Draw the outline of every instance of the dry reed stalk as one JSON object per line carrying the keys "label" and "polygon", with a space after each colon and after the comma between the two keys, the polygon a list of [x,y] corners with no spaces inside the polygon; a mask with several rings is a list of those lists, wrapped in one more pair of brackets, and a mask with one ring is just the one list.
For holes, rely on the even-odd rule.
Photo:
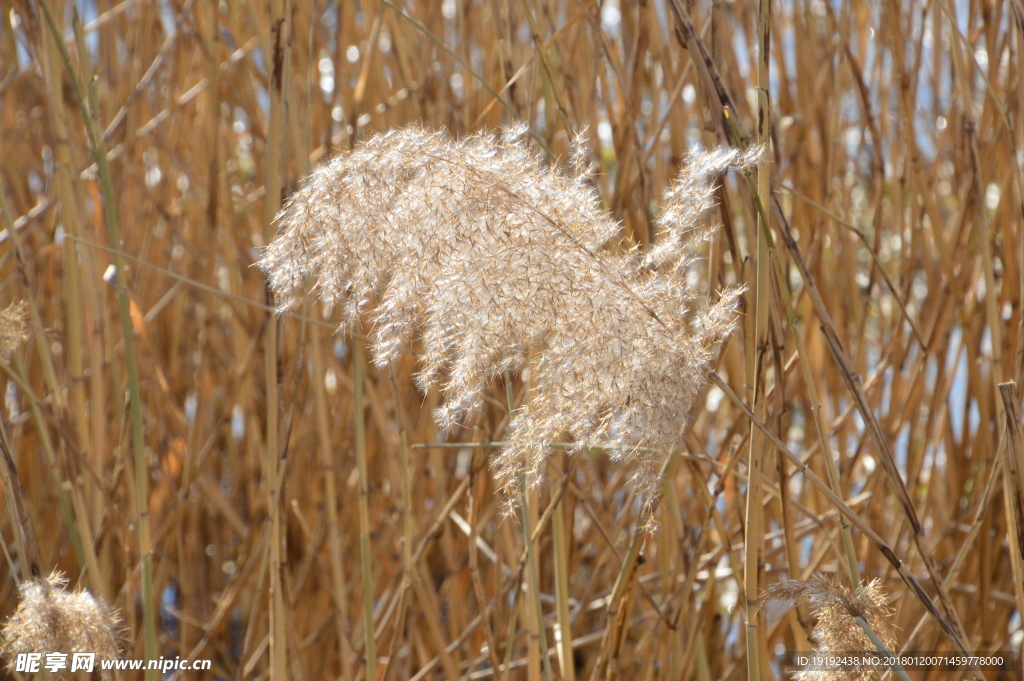
{"label": "dry reed stalk", "polygon": [[[471,526],[471,531],[468,549],[469,554],[468,559],[469,567],[473,584],[474,594],[479,603],[483,603],[487,600],[485,595],[483,582],[479,565],[479,536],[477,512],[477,504],[471,492],[469,499],[471,512],[468,519]],[[487,657],[493,671],[499,670],[502,664],[498,655],[498,647],[492,624],[488,612],[482,622],[487,650]],[[479,476],[483,475],[483,471],[478,469],[475,475]]]}
{"label": "dry reed stalk", "polygon": [[[45,3],[40,3],[54,42],[58,47],[88,134],[89,144],[95,159],[103,196],[104,220],[111,245],[115,250],[114,264],[118,293],[118,304],[124,350],[131,421],[131,436],[135,468],[135,499],[137,519],[137,534],[141,572],[145,651],[147,659],[157,659],[156,610],[153,577],[151,533],[148,509],[149,497],[149,476],[145,450],[142,418],[141,395],[130,310],[128,283],[121,252],[121,236],[105,139],[101,136],[99,102],[96,80],[91,77],[92,69],[77,21],[77,12],[73,12],[78,52],[83,74],[89,82],[87,99],[53,18]],[[147,679],[156,679],[155,671],[147,671]]]}
{"label": "dry reed stalk", "polygon": [[[287,678],[288,661],[287,650],[288,614],[285,607],[283,571],[285,566],[284,547],[285,538],[282,517],[284,501],[282,497],[287,459],[283,456],[284,448],[280,440],[279,381],[278,319],[267,316],[265,333],[264,370],[268,408],[266,418],[266,463],[268,502],[270,518],[270,540],[268,546],[270,566],[269,613],[269,648],[271,679],[277,681]],[[286,93],[291,84],[291,60],[292,16],[290,0],[279,0],[272,4],[270,15],[271,26],[264,54],[271,56],[269,99],[269,118],[267,134],[267,155],[263,235],[267,240],[273,232],[271,218],[280,207],[284,178],[287,142],[286,119]]]}
{"label": "dry reed stalk", "polygon": [[[978,504],[975,515],[970,525],[970,532],[958,551],[945,579],[947,589],[954,584],[963,566],[964,562],[978,535],[985,524],[983,520],[989,511],[989,501],[997,481],[1002,479],[1005,485],[1004,467],[1001,458],[992,469],[981,499]],[[925,614],[920,617],[913,627],[909,629],[904,644],[904,650],[912,649],[929,616]],[[1013,566],[1011,561],[1011,571]]]}
{"label": "dry reed stalk", "polygon": [[[758,621],[759,611],[756,598],[763,579],[763,549],[764,517],[761,482],[767,446],[755,426],[750,424],[744,546],[744,589],[745,597],[747,668],[749,681],[759,681],[762,673],[764,643]],[[766,405],[764,395],[769,337],[768,321],[771,295],[769,272],[769,227],[766,213],[759,209],[756,221],[756,277],[751,288],[755,295],[753,324],[747,326],[747,375],[748,394],[753,411],[761,420],[766,418]],[[769,156],[771,152],[771,117],[768,98],[771,33],[769,0],[760,0],[758,4],[758,75],[757,82],[758,116],[757,139],[760,148],[757,160],[757,198],[759,207],[766,205],[770,196]]]}
{"label": "dry reed stalk", "polygon": [[[40,402],[26,381],[24,366],[15,351],[32,333],[25,319],[25,304],[15,303],[0,312],[0,359],[4,360],[0,367],[19,388],[24,391],[29,401],[33,422],[41,440],[43,459],[48,469],[48,473],[59,502],[63,524],[68,531],[73,550],[80,566],[84,566],[86,562],[85,550],[79,532],[80,525],[73,509],[71,497],[76,489],[65,484],[65,477]],[[10,476],[12,485],[18,485],[16,469],[12,459],[6,474]],[[0,435],[6,439],[6,430],[0,422]],[[39,565],[38,560],[33,560],[34,565]]]}
{"label": "dry reed stalk", "polygon": [[93,571],[98,570],[97,558],[93,549],[91,531],[88,525],[86,512],[80,491],[76,486],[67,483],[58,449],[55,445],[49,431],[50,425],[46,422],[42,405],[37,397],[29,387],[25,378],[25,370],[19,358],[15,355],[11,360],[10,366],[3,367],[15,382],[24,388],[29,402],[34,424],[39,432],[45,461],[50,469],[50,475],[59,500],[65,526],[68,531],[71,543],[80,567],[86,567]]}
{"label": "dry reed stalk", "polygon": [[[915,545],[927,569],[930,580],[937,591],[943,612],[939,622],[951,640],[961,652],[967,652],[963,625],[939,576],[931,548],[927,544],[919,517],[896,465],[889,443],[881,431],[877,418],[871,408],[860,379],[835,330],[835,325],[805,262],[776,196],[772,193],[770,202],[772,215],[781,231],[788,251],[794,258],[818,316],[830,351],[840,368],[840,372],[854,398],[878,453],[889,483],[899,499],[901,509],[912,527]],[[714,64],[686,12],[676,1],[672,5],[676,17],[690,45],[697,46],[704,56],[702,74],[706,76],[706,86],[716,94],[725,112],[735,109]],[[737,118],[724,115],[723,120],[724,136],[732,138],[734,144],[746,144],[747,136]],[[767,211],[764,202],[759,202],[759,220]]]}
{"label": "dry reed stalk", "polygon": [[898,572],[900,576],[911,588],[915,595],[940,624],[944,624],[944,631],[953,638],[955,638],[944,619],[918,581],[906,568],[904,563],[877,533],[873,530],[846,504],[804,463],[784,445],[772,431],[743,404],[727,384],[719,377],[713,374],[712,378],[719,387],[736,405],[740,407],[755,426],[801,471],[807,479],[833,503],[840,512],[853,522],[876,546]]}
{"label": "dry reed stalk", "polygon": [[1015,594],[1019,605],[1024,606],[1024,525],[1024,436],[1022,426],[1020,399],[1014,382],[1006,382],[998,386],[1005,410],[1006,430],[1006,465],[1003,479],[1007,522],[1009,530],[1008,539],[1011,566],[1014,572]]}
{"label": "dry reed stalk", "polygon": [[[352,646],[348,628],[348,604],[341,532],[338,509],[337,473],[335,469],[336,451],[331,445],[326,388],[323,380],[315,380],[313,384],[316,410],[316,421],[321,464],[324,470],[324,497],[328,518],[328,544],[331,574],[332,597],[335,605],[335,625],[338,641],[338,653],[344,681],[353,681],[355,672],[352,667]],[[320,338],[321,330],[314,324],[310,330],[310,339],[313,346],[312,357],[314,376],[325,376],[324,345]]]}
{"label": "dry reed stalk", "polygon": [[369,503],[369,469],[367,459],[364,395],[365,383],[365,350],[362,338],[354,337],[353,343],[354,419],[355,445],[358,475],[359,551],[362,591],[363,641],[365,675],[367,679],[376,678],[378,662],[376,651],[376,640],[373,614],[375,601],[374,597],[373,574],[371,550]]}
{"label": "dry reed stalk", "polygon": [[[572,623],[569,600],[570,588],[569,581],[570,562],[568,557],[572,547],[568,533],[566,514],[567,505],[560,498],[552,507],[553,568],[555,575],[556,629],[555,644],[558,648],[558,657],[561,678],[567,681],[575,681],[576,673],[572,650]],[[556,452],[553,458],[553,465],[561,470],[564,463],[564,457],[561,452]],[[559,487],[559,491],[564,490],[564,483]]]}
{"label": "dry reed stalk", "polygon": [[[528,681],[539,681],[542,669],[545,681],[552,681],[552,673],[548,651],[546,628],[540,591],[540,582],[537,550],[533,528],[538,526],[537,505],[537,493],[529,479],[530,473],[525,470],[518,474],[518,491],[520,503],[520,523],[523,538],[525,562],[525,584],[526,596],[522,601],[525,620],[527,624],[528,646]],[[508,422],[512,423],[516,414],[516,404],[512,374],[506,370],[503,377],[508,413]],[[522,574],[524,564],[521,560],[520,574]]]}
{"label": "dry reed stalk", "polygon": [[[81,447],[87,448],[91,466],[100,469],[105,458],[105,451],[97,442],[96,423],[88,418],[85,376],[86,331],[84,313],[88,308],[82,290],[82,273],[88,271],[90,258],[87,254],[81,254],[77,245],[73,244],[67,250],[72,255],[64,259],[67,274],[63,282],[66,297],[67,351],[67,371],[73,377],[70,398],[71,414]],[[65,228],[71,235],[80,236],[82,232],[79,204],[75,190],[81,188],[72,166],[72,138],[68,121],[72,119],[68,108],[69,104],[62,95],[63,70],[61,60],[54,37],[49,34],[43,39],[47,57],[43,60],[48,102],[48,111],[56,137],[54,151],[57,168],[57,195]],[[89,565],[89,581],[95,593],[109,596],[109,588],[102,580],[103,569],[99,565],[91,545],[91,533],[87,526],[98,519],[102,496],[91,490],[89,508],[83,518],[80,510],[78,519],[80,526],[86,526],[82,532],[87,537]],[[49,348],[43,356],[47,376],[52,372]],[[13,229],[11,233],[17,249],[22,250]],[[43,330],[40,322],[38,330]],[[47,345],[41,340],[40,345]]]}
{"label": "dry reed stalk", "polygon": [[[0,211],[5,213],[4,223],[8,229],[23,286],[28,293],[28,309],[45,380],[53,399],[54,410],[59,414],[66,412],[72,417],[81,441],[87,442],[88,426],[84,411],[84,397],[79,380],[71,387],[71,407],[58,385],[52,349],[48,342],[30,277],[22,239],[12,227],[5,197],[0,197]],[[60,140],[55,146],[54,160],[57,165],[57,191],[69,229],[75,230],[78,222],[68,163],[69,144],[66,103],[59,95],[62,70],[61,56],[50,34],[43,35],[45,53],[43,61],[48,99],[48,113]],[[77,486],[64,484],[64,474],[54,465],[53,478],[58,487],[62,510],[80,566],[88,565],[90,582],[97,594],[105,593],[96,556],[92,546],[88,515],[82,500],[82,490]],[[77,262],[68,264],[69,276],[64,283],[67,295],[68,353],[68,370],[81,378],[81,308],[78,292],[77,268]],[[49,435],[43,432],[42,418],[37,401],[33,398],[32,405],[33,417],[47,446],[47,458],[58,459],[49,444]],[[15,362],[12,367],[24,383],[24,370]],[[66,457],[61,457],[65,466],[69,463]]]}
{"label": "dry reed stalk", "polygon": [[[6,543],[4,543],[4,551],[9,560],[12,576],[17,581],[24,582],[41,577],[41,557],[32,519],[29,513],[24,492],[10,448],[10,442],[6,428],[0,422],[0,472],[5,492],[5,511],[14,532],[14,544],[17,550],[18,565],[14,564],[10,559]],[[23,303],[14,303],[0,312],[0,357],[6,361],[30,335],[25,319]]]}

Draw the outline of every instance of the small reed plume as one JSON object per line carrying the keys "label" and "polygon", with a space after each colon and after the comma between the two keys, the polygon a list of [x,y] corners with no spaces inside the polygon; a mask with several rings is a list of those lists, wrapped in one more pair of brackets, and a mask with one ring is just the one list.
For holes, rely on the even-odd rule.
{"label": "small reed plume", "polygon": [[6,360],[15,352],[20,345],[29,338],[29,329],[26,319],[26,304],[22,301],[13,304],[0,311],[0,358]]}
{"label": "small reed plume", "polygon": [[99,659],[117,658],[119,648],[118,617],[102,600],[83,590],[70,592],[67,588],[68,581],[60,572],[54,571],[47,578],[27,581],[19,585],[21,600],[15,612],[4,624],[0,633],[0,641],[4,653],[12,663],[20,653],[96,653]]}
{"label": "small reed plume", "polygon": [[667,451],[677,445],[712,356],[712,346],[732,329],[738,288],[725,290],[716,304],[699,309],[685,276],[699,242],[709,234],[699,227],[701,215],[711,206],[714,181],[730,164],[749,163],[753,156],[727,150],[695,155],[666,195],[655,247],[646,252],[610,247],[620,236],[620,225],[603,209],[584,176],[587,171],[583,140],[576,141],[570,174],[543,164],[522,139],[525,127],[506,131],[501,137],[477,133],[456,142],[445,133],[410,128],[379,135],[316,169],[278,215],[280,230],[260,262],[282,309],[303,298],[305,276],[311,276],[321,300],[342,302],[348,324],[359,318],[370,323],[373,361],[382,368],[392,364],[411,340],[422,342],[421,369],[416,378],[421,388],[439,385],[445,400],[435,417],[444,430],[453,429],[482,407],[488,382],[510,371],[529,369],[533,388],[515,415],[497,465],[506,484],[523,474],[536,481],[550,441],[567,436],[581,449],[595,445],[611,446],[614,456],[639,461],[635,481],[649,499],[661,459],[639,448]]}
{"label": "small reed plume", "polygon": [[[771,599],[778,599],[809,604],[815,623],[811,638],[816,654],[823,656],[837,656],[876,651],[875,645],[857,621],[858,616],[865,621],[888,651],[896,651],[897,642],[892,610],[888,605],[886,596],[878,579],[852,589],[843,584],[837,577],[816,575],[809,580],[793,580],[773,585],[764,592],[761,603]],[[823,671],[806,670],[794,674],[795,681],[867,681],[873,678],[873,669],[869,666],[851,665]]]}

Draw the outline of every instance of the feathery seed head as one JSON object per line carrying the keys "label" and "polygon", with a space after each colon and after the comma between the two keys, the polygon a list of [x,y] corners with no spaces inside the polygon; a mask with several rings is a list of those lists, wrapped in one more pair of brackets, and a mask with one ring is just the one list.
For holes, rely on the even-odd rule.
{"label": "feathery seed head", "polygon": [[25,318],[26,314],[26,306],[23,300],[15,303],[0,311],[0,358],[8,359],[29,336],[29,328]]}
{"label": "feathery seed head", "polygon": [[[893,613],[878,579],[853,589],[845,585],[835,576],[816,575],[809,580],[793,580],[773,585],[764,592],[761,601],[776,599],[808,603],[816,620],[812,635],[816,654],[840,656],[860,651],[872,651],[876,648],[856,619],[861,616],[889,651],[895,651],[897,644],[895,627],[892,620]],[[867,681],[873,677],[872,667],[852,666],[827,672],[809,670],[794,674],[795,681]]]}
{"label": "feathery seed head", "polygon": [[348,324],[360,317],[369,322],[372,360],[380,367],[391,365],[409,342],[418,337],[423,347],[417,383],[422,387],[440,386],[445,402],[435,415],[442,428],[452,429],[481,408],[486,387],[495,376],[530,365],[533,387],[512,421],[508,442],[496,462],[506,483],[525,471],[535,481],[544,460],[546,447],[556,436],[567,435],[582,447],[611,444],[618,457],[640,459],[638,482],[649,497],[659,462],[637,452],[640,447],[668,451],[678,440],[712,357],[711,346],[732,329],[737,290],[727,289],[716,304],[692,314],[696,295],[684,282],[695,240],[707,236],[696,227],[702,214],[711,206],[715,178],[731,164],[749,162],[749,155],[720,151],[695,155],[666,197],[666,211],[659,222],[658,245],[648,253],[614,251],[608,245],[620,235],[620,225],[600,207],[596,193],[586,182],[585,144],[580,137],[573,143],[572,175],[547,166],[524,144],[525,125],[506,130],[501,137],[478,133],[457,141],[445,134],[411,127],[377,136],[315,170],[278,216],[281,230],[260,261],[282,308],[302,298],[304,277],[311,275],[321,299],[343,301]]}
{"label": "feathery seed head", "polygon": [[21,600],[15,612],[4,624],[0,633],[0,642],[4,653],[12,661],[21,653],[38,652],[42,653],[55,652],[69,653],[82,652],[95,652],[101,658],[111,659],[118,655],[119,643],[116,614],[100,599],[85,591],[68,591],[68,581],[60,572],[54,571],[45,579],[27,581],[19,585]]}

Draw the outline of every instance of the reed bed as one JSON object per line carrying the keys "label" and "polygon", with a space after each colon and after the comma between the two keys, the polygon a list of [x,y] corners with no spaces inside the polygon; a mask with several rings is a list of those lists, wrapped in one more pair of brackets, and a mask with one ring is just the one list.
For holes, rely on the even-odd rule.
{"label": "reed bed", "polygon": [[[1024,472],[1019,385],[1024,378],[1024,84],[1024,5],[1018,0],[695,2],[544,1],[268,2],[11,0],[0,17],[0,304],[16,306],[0,320],[4,517],[0,613],[23,622],[22,594],[55,591],[118,612],[121,656],[211,659],[212,670],[179,674],[189,679],[782,679],[787,650],[828,649],[831,640],[917,651],[1022,651]],[[701,228],[720,227],[685,267],[687,290],[709,306],[738,286],[737,329],[713,350],[678,444],[636,457],[555,440],[534,464],[539,484],[508,485],[493,467],[538,378],[514,364],[484,382],[473,415],[442,432],[434,418],[446,395],[415,380],[421,343],[413,337],[377,366],[371,317],[338,332],[346,311],[301,293],[283,316],[257,263],[274,237],[278,210],[316,165],[379,134],[414,125],[460,137],[519,125],[529,130],[522,148],[549,168],[593,167],[579,182],[620,227],[608,249],[655,252],[665,193],[697,149],[761,150],[754,162],[720,175]],[[1019,679],[1018,671],[880,671],[882,677]],[[653,466],[655,495],[629,481]]]}

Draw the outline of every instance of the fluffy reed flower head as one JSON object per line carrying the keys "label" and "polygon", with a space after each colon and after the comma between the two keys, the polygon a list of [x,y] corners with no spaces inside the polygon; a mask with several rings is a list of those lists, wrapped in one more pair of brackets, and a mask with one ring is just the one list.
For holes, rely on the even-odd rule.
{"label": "fluffy reed flower head", "polygon": [[377,136],[316,169],[277,217],[281,228],[260,262],[283,309],[303,297],[305,276],[311,276],[321,300],[343,302],[348,323],[360,317],[369,323],[374,363],[383,367],[397,360],[404,345],[418,338],[422,344],[420,387],[439,385],[445,400],[435,417],[444,429],[452,429],[482,407],[488,382],[507,371],[529,368],[533,388],[516,414],[497,464],[506,483],[525,471],[535,481],[550,441],[566,435],[580,447],[609,444],[617,456],[639,459],[636,479],[650,492],[660,460],[638,448],[668,450],[677,443],[712,356],[711,346],[731,331],[738,289],[727,289],[716,304],[694,312],[695,294],[685,283],[686,266],[695,258],[694,246],[707,235],[697,224],[710,205],[716,176],[731,164],[749,162],[751,157],[727,150],[696,155],[667,194],[654,248],[647,253],[610,248],[621,228],[600,205],[595,191],[586,183],[583,144],[577,143],[570,174],[543,164],[522,139],[525,128],[511,129],[501,136],[474,134],[456,142],[444,133],[408,128]]}
{"label": "fluffy reed flower head", "polygon": [[69,581],[59,572],[55,571],[45,579],[31,580],[19,585],[21,600],[15,612],[3,625],[0,636],[3,651],[12,661],[21,653],[55,653],[96,652],[99,658],[115,658],[118,654],[117,616],[102,600],[85,591],[70,591],[66,588]]}
{"label": "fluffy reed flower head", "polygon": [[29,329],[25,319],[25,303],[21,300],[0,311],[0,358],[8,359],[29,336]]}
{"label": "fluffy reed flower head", "polygon": [[[895,651],[897,644],[895,627],[892,618],[893,612],[889,605],[879,579],[853,589],[843,584],[837,577],[816,575],[809,580],[793,580],[771,586],[764,593],[761,600],[777,599],[808,603],[815,621],[812,638],[816,653],[827,656],[877,650],[856,619],[861,617],[890,652]],[[873,678],[872,667],[852,665],[827,672],[809,670],[795,673],[794,681],[867,681]]]}

